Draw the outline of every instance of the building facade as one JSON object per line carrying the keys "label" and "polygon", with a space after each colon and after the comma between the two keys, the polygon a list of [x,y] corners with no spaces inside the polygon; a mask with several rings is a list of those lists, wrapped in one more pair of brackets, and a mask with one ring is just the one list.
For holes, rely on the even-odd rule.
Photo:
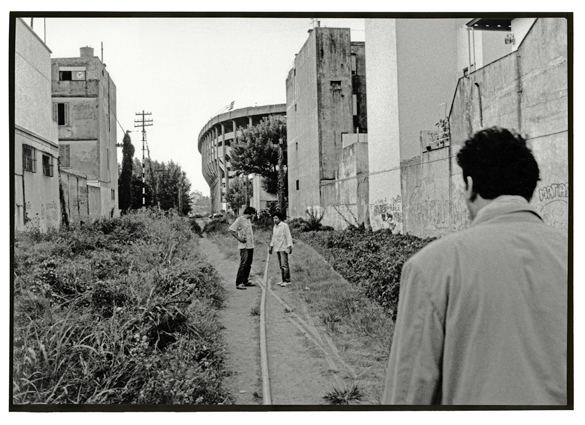
{"label": "building facade", "polygon": [[566,229],[568,222],[568,98],[567,31],[566,20],[562,18],[468,19],[379,19],[366,20],[366,49],[368,84],[369,138],[370,217],[373,229],[386,228],[423,237],[438,236],[466,227],[469,223],[463,195],[463,180],[456,159],[457,151],[467,138],[480,129],[496,125],[526,133],[541,170],[541,180],[532,201],[550,225]]}
{"label": "building facade", "polygon": [[14,193],[15,211],[14,224],[15,230],[22,230],[34,228],[45,231],[51,228],[59,228],[61,222],[58,163],[59,149],[57,123],[52,120],[51,87],[51,52],[45,44],[23,20],[18,18],[15,24],[15,102],[14,117],[15,121],[14,136]]}
{"label": "building facade", "polygon": [[[76,209],[87,209],[88,219],[100,217],[119,217],[118,198],[117,134],[116,103],[116,87],[109,74],[104,63],[94,55],[94,48],[83,46],[80,50],[80,57],[52,59],[52,80],[53,118],[58,125],[61,170],[76,179],[85,180],[87,194],[82,194],[81,199],[86,200],[87,205],[72,205],[69,200],[77,195],[76,191],[83,190],[83,185],[75,187],[65,186],[67,210],[74,214]],[[66,181],[72,181],[70,177]]]}
{"label": "building facade", "polygon": [[308,210],[324,215],[323,223],[342,229],[349,224],[363,223],[367,216],[367,201],[362,195],[367,193],[367,158],[356,158],[367,153],[367,122],[365,43],[350,41],[350,28],[333,28],[317,27],[310,30],[308,39],[295,58],[293,67],[286,78],[289,207],[290,217],[304,217]]}
{"label": "building facade", "polygon": [[[198,149],[202,159],[202,168],[204,177],[210,187],[211,209],[212,214],[230,209],[226,202],[226,195],[230,185],[230,180],[235,177],[235,173],[230,166],[230,155],[231,145],[241,133],[239,129],[258,124],[264,117],[284,117],[286,113],[286,104],[280,104],[241,108],[217,115],[208,121],[199,133],[198,142]],[[261,200],[277,199],[263,191],[259,183],[253,186],[261,192],[255,193],[251,196],[257,200],[258,206],[261,206]]]}

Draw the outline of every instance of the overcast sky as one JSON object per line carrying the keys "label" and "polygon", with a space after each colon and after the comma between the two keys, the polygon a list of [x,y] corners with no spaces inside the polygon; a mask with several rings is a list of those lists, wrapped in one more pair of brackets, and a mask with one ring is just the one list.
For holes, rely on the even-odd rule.
{"label": "overcast sky", "polygon": [[[235,100],[234,109],[258,105],[286,103],[286,77],[292,66],[295,54],[301,49],[313,24],[310,17],[296,18],[212,18],[190,17],[156,18],[45,18],[34,17],[33,28],[46,42],[52,53],[51,58],[76,57],[80,56],[80,47],[93,46],[95,56],[102,57],[117,88],[117,100],[118,138],[121,143],[124,130],[132,130],[131,137],[136,150],[135,157],[142,159],[142,130],[135,127],[136,113],[143,111],[152,113],[153,126],[146,128],[151,159],[166,162],[172,160],[180,164],[194,188],[209,196],[209,188],[201,172],[201,157],[197,148],[197,138],[202,127],[224,107]],[[351,36],[353,41],[364,41],[364,19],[320,19],[320,26],[352,28]],[[121,162],[121,149],[118,149],[118,161]]]}

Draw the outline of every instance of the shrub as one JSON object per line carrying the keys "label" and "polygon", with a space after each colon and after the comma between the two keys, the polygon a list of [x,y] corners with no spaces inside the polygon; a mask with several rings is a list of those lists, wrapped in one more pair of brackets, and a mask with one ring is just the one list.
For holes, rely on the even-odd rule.
{"label": "shrub", "polygon": [[212,404],[233,402],[223,383],[226,374],[224,362],[225,351],[217,318],[217,309],[223,305],[225,292],[214,269],[200,258],[188,220],[171,213],[143,210],[109,220],[99,220],[82,228],[65,229],[47,236],[34,233],[16,234],[14,257],[14,322],[13,403],[18,404],[143,403],[150,404],[167,403]]}
{"label": "shrub", "polygon": [[400,277],[403,264],[412,256],[435,238],[422,239],[411,235],[394,234],[388,229],[384,229],[373,232],[362,230],[354,226],[341,231],[317,232],[310,232],[300,233],[298,237],[316,248],[341,275],[350,282],[360,285],[364,290],[367,296],[375,300],[395,319],[397,310],[399,290]]}
{"label": "shrub", "polygon": [[212,219],[205,224],[203,231],[203,233],[212,234],[214,233],[227,234],[229,225],[226,221],[219,219]]}

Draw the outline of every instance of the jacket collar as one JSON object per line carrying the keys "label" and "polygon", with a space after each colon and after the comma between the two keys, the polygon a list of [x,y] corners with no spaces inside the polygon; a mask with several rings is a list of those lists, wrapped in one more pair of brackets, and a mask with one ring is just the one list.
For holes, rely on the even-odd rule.
{"label": "jacket collar", "polygon": [[522,196],[503,195],[496,198],[491,202],[479,211],[472,223],[472,225],[476,225],[480,223],[486,222],[501,216],[511,214],[509,213],[524,212],[532,213],[542,221],[542,217],[540,215]]}

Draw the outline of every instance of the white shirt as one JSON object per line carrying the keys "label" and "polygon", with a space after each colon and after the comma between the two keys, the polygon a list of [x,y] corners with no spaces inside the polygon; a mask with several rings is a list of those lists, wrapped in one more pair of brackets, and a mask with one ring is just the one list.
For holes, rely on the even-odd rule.
{"label": "white shirt", "polygon": [[292,239],[289,227],[287,224],[281,221],[273,227],[273,233],[270,246],[274,248],[277,252],[280,251],[286,251],[287,247],[292,247],[293,245]]}
{"label": "white shirt", "polygon": [[243,216],[239,216],[229,228],[229,230],[237,232],[238,238],[242,239],[242,237],[246,239],[246,243],[238,242],[238,249],[254,249],[254,240],[253,235],[252,224],[250,220]]}

